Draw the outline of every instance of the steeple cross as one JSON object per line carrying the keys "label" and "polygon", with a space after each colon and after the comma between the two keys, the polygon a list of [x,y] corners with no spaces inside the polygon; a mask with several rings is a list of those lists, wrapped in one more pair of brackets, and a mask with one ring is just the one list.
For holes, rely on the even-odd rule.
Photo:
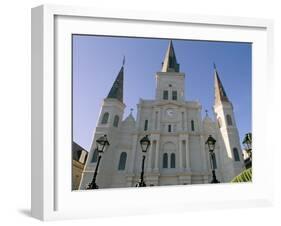
{"label": "steeple cross", "polygon": [[214,70],[216,70],[216,65],[217,64],[213,63]]}

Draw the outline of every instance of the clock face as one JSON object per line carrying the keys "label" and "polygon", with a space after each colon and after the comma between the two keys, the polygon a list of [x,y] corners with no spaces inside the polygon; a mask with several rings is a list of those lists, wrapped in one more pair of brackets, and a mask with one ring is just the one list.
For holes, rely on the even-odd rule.
{"label": "clock face", "polygon": [[174,115],[174,110],[172,109],[167,109],[167,111],[166,111],[168,116],[171,117]]}

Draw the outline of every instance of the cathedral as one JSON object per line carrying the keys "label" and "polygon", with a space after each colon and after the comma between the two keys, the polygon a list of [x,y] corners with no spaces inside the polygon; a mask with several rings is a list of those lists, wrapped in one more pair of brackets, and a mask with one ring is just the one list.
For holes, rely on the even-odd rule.
{"label": "cathedral", "polygon": [[[144,154],[141,149],[140,140],[147,134],[151,143],[148,150],[145,154],[144,179],[146,186],[201,184],[209,183],[212,179],[212,166],[214,167],[217,179],[222,183],[229,182],[244,169],[241,147],[232,104],[227,95],[219,76],[218,70],[214,66],[214,120],[207,115],[202,118],[201,114],[202,106],[198,101],[185,100],[185,74],[180,71],[180,65],[177,60],[172,41],[170,41],[166,52],[161,71],[156,73],[156,82],[155,99],[149,100],[141,99],[137,105],[137,115],[135,119],[131,112],[127,117],[124,117],[124,110],[126,106],[123,99],[124,64],[121,68],[107,97],[103,100],[90,151],[82,176],[79,189],[86,189],[92,180],[97,163],[98,155],[96,148],[96,140],[106,134],[110,144],[102,156],[96,179],[97,185],[102,188],[135,187],[139,180],[142,168],[142,159]],[[210,159],[208,147],[205,143],[210,134],[216,141],[214,158]]]}

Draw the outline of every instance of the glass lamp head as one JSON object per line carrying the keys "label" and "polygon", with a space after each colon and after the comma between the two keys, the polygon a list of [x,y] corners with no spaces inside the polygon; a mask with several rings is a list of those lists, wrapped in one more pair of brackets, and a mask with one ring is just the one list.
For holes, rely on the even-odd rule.
{"label": "glass lamp head", "polygon": [[150,141],[148,137],[148,135],[144,136],[140,141],[140,143],[142,150],[142,152],[145,152],[143,153],[147,152],[148,149],[150,145]]}
{"label": "glass lamp head", "polygon": [[110,144],[109,143],[107,139],[107,135],[105,135],[101,137],[96,140],[97,148],[98,152],[103,153]]}

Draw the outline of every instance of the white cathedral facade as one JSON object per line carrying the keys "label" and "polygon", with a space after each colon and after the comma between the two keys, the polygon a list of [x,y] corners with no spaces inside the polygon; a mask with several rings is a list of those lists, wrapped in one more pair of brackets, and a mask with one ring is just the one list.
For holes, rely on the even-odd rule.
{"label": "white cathedral facade", "polygon": [[244,165],[238,131],[236,125],[232,102],[227,97],[216,68],[214,69],[215,99],[213,107],[214,115],[214,121],[207,114],[203,119],[201,113],[202,107],[198,101],[185,101],[185,74],[181,72],[176,57],[172,41],[170,41],[162,66],[162,70],[156,73],[156,82],[155,99],[151,100],[141,99],[137,106],[137,118],[135,119],[131,113],[123,120],[126,105],[123,101],[123,90],[124,68],[122,67],[107,97],[103,101],[92,144],[82,177],[79,189],[85,189],[92,180],[97,162],[96,139],[106,134],[110,145],[102,157],[97,176],[96,182],[100,188],[135,187],[140,178],[143,153],[139,141],[148,134],[151,144],[146,154],[144,173],[144,180],[147,186],[198,184],[210,183],[212,178],[210,157],[208,147],[204,144],[210,134],[216,140],[214,165],[217,178],[220,182],[229,182],[244,169]]}

